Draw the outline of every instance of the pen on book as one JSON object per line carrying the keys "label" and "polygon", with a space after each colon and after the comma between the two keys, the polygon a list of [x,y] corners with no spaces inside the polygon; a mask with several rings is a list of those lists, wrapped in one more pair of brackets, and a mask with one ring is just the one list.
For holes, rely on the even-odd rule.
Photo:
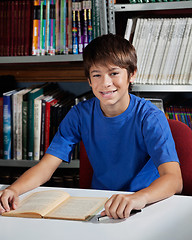
{"label": "pen on book", "polygon": [[[110,218],[106,215],[104,215],[102,216],[97,217],[97,219],[98,221]],[[134,209],[132,209],[130,215],[135,214],[139,212],[141,212],[141,208],[140,210]]]}

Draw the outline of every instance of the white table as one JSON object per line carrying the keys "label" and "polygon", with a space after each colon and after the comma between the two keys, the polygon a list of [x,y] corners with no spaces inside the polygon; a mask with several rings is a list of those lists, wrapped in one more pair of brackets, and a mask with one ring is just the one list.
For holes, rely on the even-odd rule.
{"label": "white table", "polygon": [[[51,240],[75,240],[79,239],[86,240],[139,240],[192,240],[192,197],[182,196],[174,196],[170,198],[151,205],[143,209],[141,213],[138,213],[125,220],[115,220],[111,219],[98,222],[96,216],[88,222],[46,219],[36,219],[22,218],[6,217],[0,216],[0,239],[3,240]],[[109,197],[116,192],[108,191],[73,189],[68,188],[63,190],[68,192],[74,196],[105,196]],[[47,190],[47,188],[42,187],[32,191]],[[0,189],[4,188],[4,186],[0,184]]]}

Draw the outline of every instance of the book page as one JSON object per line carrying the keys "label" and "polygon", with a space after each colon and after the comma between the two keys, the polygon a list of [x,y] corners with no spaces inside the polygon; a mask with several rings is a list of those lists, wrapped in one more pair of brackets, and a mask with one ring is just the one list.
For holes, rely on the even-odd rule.
{"label": "book page", "polygon": [[101,207],[103,207],[104,204],[107,200],[107,198],[87,197],[70,197],[68,200],[61,204],[52,211],[45,216],[45,218],[67,219],[80,220],[85,220],[92,215],[98,211],[99,211]]}
{"label": "book page", "polygon": [[[68,193],[63,191],[50,190],[48,191],[42,191],[34,193],[27,197],[20,203],[18,208],[9,212],[4,213],[3,215],[8,216],[22,216],[22,214],[26,217],[32,217],[32,216],[34,212],[34,217],[37,217],[37,215],[43,216],[58,205],[65,200],[71,196]],[[26,214],[30,213],[30,215]]]}

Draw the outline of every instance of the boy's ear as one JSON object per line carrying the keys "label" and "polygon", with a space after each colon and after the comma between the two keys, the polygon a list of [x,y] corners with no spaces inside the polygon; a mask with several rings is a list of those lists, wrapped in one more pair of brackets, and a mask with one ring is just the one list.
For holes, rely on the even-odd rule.
{"label": "boy's ear", "polygon": [[92,87],[92,86],[90,78],[87,78],[88,82],[90,87]]}
{"label": "boy's ear", "polygon": [[137,74],[137,70],[135,70],[133,74],[132,74],[130,79],[130,83],[133,83],[135,79]]}

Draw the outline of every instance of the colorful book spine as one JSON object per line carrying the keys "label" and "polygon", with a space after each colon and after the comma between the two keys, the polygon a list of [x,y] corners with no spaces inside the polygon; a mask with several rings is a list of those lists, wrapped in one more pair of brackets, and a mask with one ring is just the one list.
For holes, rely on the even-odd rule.
{"label": "colorful book spine", "polygon": [[82,8],[81,5],[81,1],[77,1],[79,2],[76,2],[77,9],[76,13],[77,11],[77,28],[78,44],[78,53],[81,54],[83,53],[83,37],[82,33],[81,20],[81,12]]}
{"label": "colorful book spine", "polygon": [[39,0],[34,0],[34,8],[33,23],[33,32],[32,47],[32,55],[37,55],[38,47],[38,12]]}
{"label": "colorful book spine", "polygon": [[55,0],[51,0],[50,9],[50,21],[49,28],[50,26],[49,37],[49,42],[50,40],[49,47],[49,55],[55,55],[56,45],[56,41],[55,37],[56,39],[55,32],[55,23],[56,19],[55,14]]}
{"label": "colorful book spine", "polygon": [[93,38],[93,34],[92,21],[92,9],[91,0],[89,1],[87,1],[88,16],[88,43],[90,43],[91,42]]}
{"label": "colorful book spine", "polygon": [[0,159],[4,158],[3,157],[3,98],[1,95],[0,100]]}
{"label": "colorful book spine", "polygon": [[50,23],[50,0],[47,0],[46,5],[46,26],[45,41],[45,46],[46,54],[48,54],[50,45],[49,46],[50,42],[49,38],[50,36],[49,32],[50,30],[50,25],[49,27]]}
{"label": "colorful book spine", "polygon": [[56,54],[60,54],[60,0],[56,0],[55,14],[56,16],[55,15],[56,21],[56,30],[55,28],[56,36]]}
{"label": "colorful book spine", "polygon": [[7,160],[12,158],[12,96],[16,91],[14,90],[3,94],[3,158]]}
{"label": "colorful book spine", "polygon": [[68,53],[70,53],[71,55],[72,51],[72,0],[68,0]]}
{"label": "colorful book spine", "polygon": [[82,5],[83,17],[83,48],[85,48],[88,44],[88,16],[87,1],[82,1]]}
{"label": "colorful book spine", "polygon": [[65,0],[61,0],[60,5],[60,53],[63,54],[64,54],[64,47],[65,49],[64,42],[64,32],[65,26],[64,11],[64,4]]}
{"label": "colorful book spine", "polygon": [[76,14],[76,4],[75,0],[72,0],[72,50],[73,54],[78,54],[78,40],[77,29]]}

